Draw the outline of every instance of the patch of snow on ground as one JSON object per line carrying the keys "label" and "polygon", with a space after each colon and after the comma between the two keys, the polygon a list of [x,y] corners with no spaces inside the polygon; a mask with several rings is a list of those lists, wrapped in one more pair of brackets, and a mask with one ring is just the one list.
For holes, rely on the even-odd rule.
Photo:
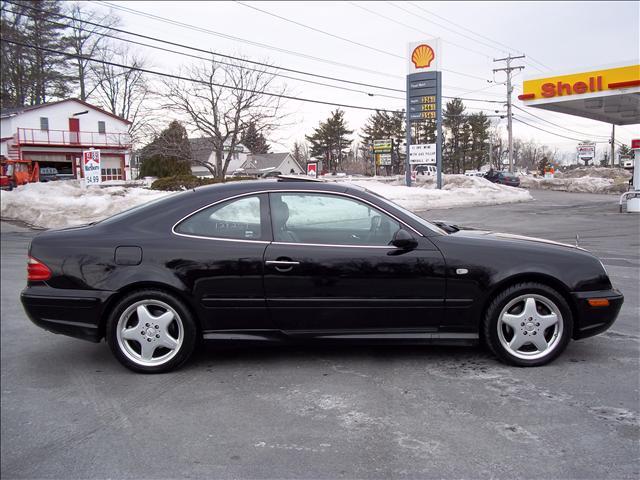
{"label": "patch of snow on ground", "polygon": [[450,208],[463,206],[492,205],[522,202],[533,200],[529,192],[523,189],[495,184],[481,177],[472,177],[461,175],[446,175],[442,191],[437,189],[432,182],[425,183],[421,186],[409,187],[398,185],[394,185],[373,181],[354,181],[353,183],[376,193],[412,211],[422,211],[434,209]]}
{"label": "patch of snow on ground", "polygon": [[99,187],[95,186],[83,188],[77,180],[62,181],[41,183],[33,183],[18,187],[12,191],[0,191],[0,218],[19,220],[33,226],[48,228],[57,228],[80,225],[103,219],[130,208],[170,194],[172,192],[162,192],[136,187],[131,188],[123,186]]}

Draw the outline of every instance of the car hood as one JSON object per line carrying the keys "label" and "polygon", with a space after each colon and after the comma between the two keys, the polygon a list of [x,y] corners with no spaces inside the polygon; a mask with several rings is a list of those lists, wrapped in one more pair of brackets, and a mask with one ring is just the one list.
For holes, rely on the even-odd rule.
{"label": "car hood", "polygon": [[481,230],[468,229],[457,227],[461,230],[451,234],[456,236],[471,237],[487,237],[499,241],[506,241],[528,243],[545,244],[586,251],[584,249],[577,246],[560,242],[539,238],[513,234],[489,231]]}

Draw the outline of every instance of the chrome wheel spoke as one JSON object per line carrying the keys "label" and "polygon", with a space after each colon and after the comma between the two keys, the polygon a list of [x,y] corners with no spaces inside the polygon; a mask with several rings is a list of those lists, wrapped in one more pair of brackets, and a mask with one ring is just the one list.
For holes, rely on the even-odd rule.
{"label": "chrome wheel spoke", "polygon": [[153,317],[153,322],[161,328],[159,329],[165,330],[167,329],[174,319],[174,315],[172,312],[168,311],[157,317]]}
{"label": "chrome wheel spoke", "polygon": [[122,332],[122,337],[127,340],[131,340],[140,342],[143,337],[140,331],[139,324],[134,327],[126,329]]}
{"label": "chrome wheel spoke", "polygon": [[553,312],[548,315],[538,315],[536,320],[540,323],[540,330],[543,332],[548,328],[557,324],[558,322],[558,316]]}
{"label": "chrome wheel spoke", "polygon": [[176,349],[179,345],[178,340],[174,338],[167,333],[166,332],[160,334],[160,346],[162,346],[171,350],[172,350]]}
{"label": "chrome wheel spoke", "polygon": [[536,347],[539,352],[544,352],[548,347],[548,343],[545,338],[544,335],[540,334],[541,335],[532,335],[529,339],[530,342]]}
{"label": "chrome wheel spoke", "polygon": [[525,336],[518,328],[515,332],[513,337],[508,345],[511,349],[515,351],[519,349],[530,340],[527,336]]}
{"label": "chrome wheel spoke", "polygon": [[537,315],[536,301],[535,299],[531,297],[527,297],[525,302],[525,306],[523,312],[523,316],[527,318],[527,319],[531,318],[535,318],[538,314]]}
{"label": "chrome wheel spoke", "polygon": [[519,329],[522,321],[523,317],[520,313],[520,315],[516,315],[505,313],[502,317],[502,322],[503,322],[514,330]]}
{"label": "chrome wheel spoke", "polygon": [[141,346],[141,356],[143,360],[148,361],[152,359],[157,345],[147,341],[142,341],[140,342]]}

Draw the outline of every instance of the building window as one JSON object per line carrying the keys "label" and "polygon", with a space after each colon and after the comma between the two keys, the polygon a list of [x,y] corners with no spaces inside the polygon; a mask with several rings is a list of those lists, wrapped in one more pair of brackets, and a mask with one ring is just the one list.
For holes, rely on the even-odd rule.
{"label": "building window", "polygon": [[102,181],[117,180],[123,180],[122,173],[122,169],[120,168],[103,168],[102,167],[101,172]]}
{"label": "building window", "polygon": [[40,130],[47,131],[49,130],[49,124],[48,117],[40,117]]}
{"label": "building window", "polygon": [[98,121],[98,133],[100,134],[104,134],[106,133],[106,129],[105,122],[103,121]]}

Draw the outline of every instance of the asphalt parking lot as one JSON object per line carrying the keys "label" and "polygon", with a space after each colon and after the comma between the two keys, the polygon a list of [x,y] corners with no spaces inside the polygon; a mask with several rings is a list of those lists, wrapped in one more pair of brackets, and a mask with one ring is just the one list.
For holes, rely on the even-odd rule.
{"label": "asphalt parking lot", "polygon": [[29,323],[17,299],[25,280],[25,252],[33,232],[2,222],[1,249],[1,478],[512,478],[638,479],[640,472],[639,446],[640,320],[640,215],[619,214],[616,196],[533,191],[534,203],[422,212],[426,218],[574,243],[577,232],[581,245],[597,254],[603,261],[615,286],[625,294],[625,303],[617,322],[605,334],[570,344],[565,353],[551,365],[533,369],[505,367],[480,348],[388,347],[208,347],[177,373],[151,376],[133,374],[114,361],[105,343],[97,345],[48,333]]}

